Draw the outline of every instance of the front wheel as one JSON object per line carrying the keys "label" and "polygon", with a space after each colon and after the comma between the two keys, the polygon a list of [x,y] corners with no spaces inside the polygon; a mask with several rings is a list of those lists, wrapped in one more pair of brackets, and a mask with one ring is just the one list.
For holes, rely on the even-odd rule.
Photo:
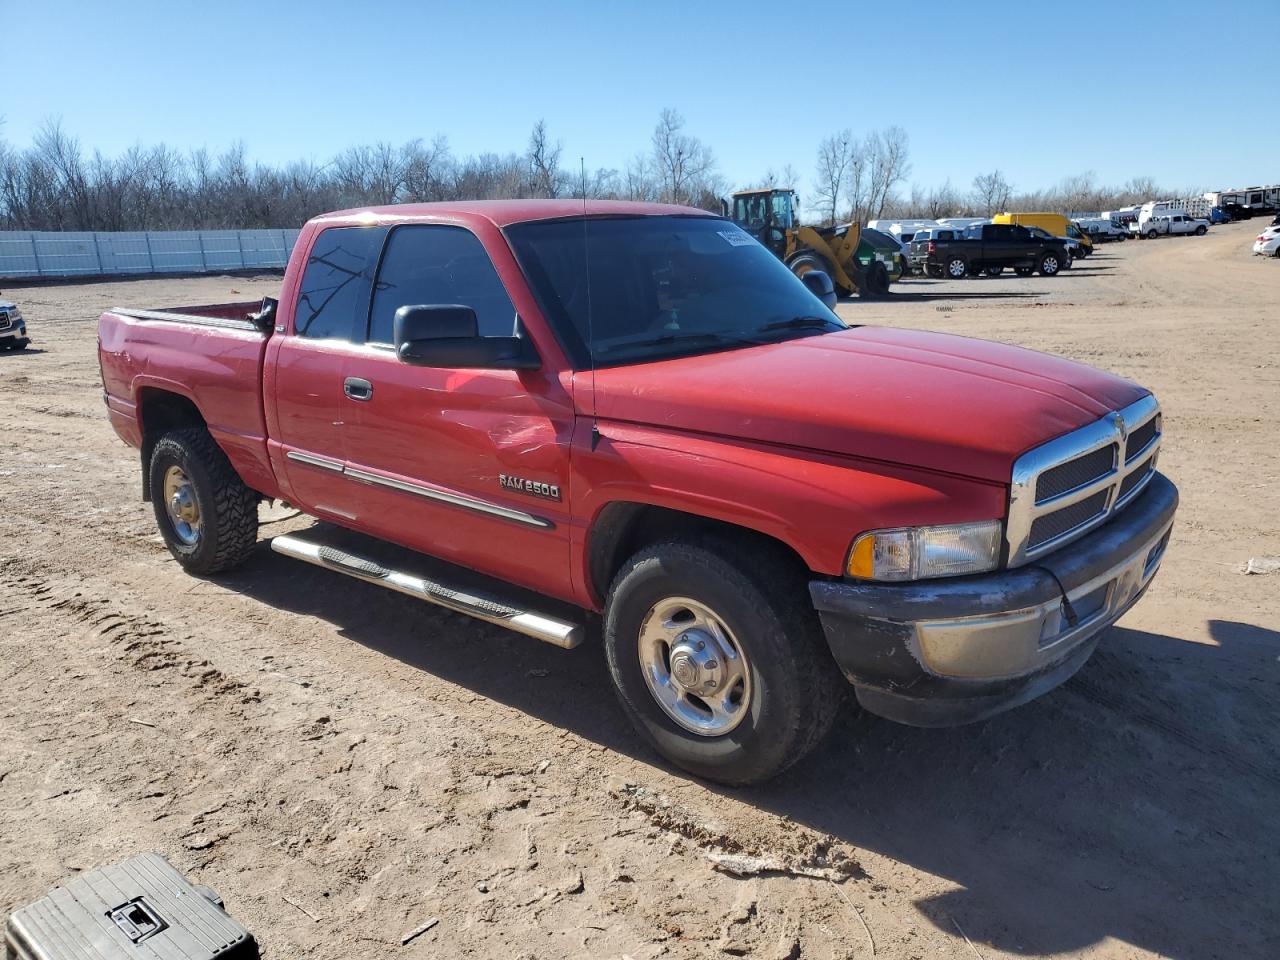
{"label": "front wheel", "polygon": [[713,537],[689,542],[665,542],[644,549],[627,561],[610,586],[605,612],[604,637],[609,670],[624,709],[639,733],[672,763],[696,775],[727,784],[748,784],[770,779],[811,751],[829,730],[847,689],[826,647],[817,617],[809,602],[804,573],[767,548],[743,550],[741,542]]}
{"label": "front wheel", "polygon": [[1146,234],[1146,239],[1151,240],[1155,240],[1158,236],[1158,232],[1154,229],[1150,229]]}
{"label": "front wheel", "polygon": [[1053,253],[1048,253],[1043,256],[1039,263],[1039,272],[1041,276],[1048,277],[1054,276],[1058,274],[1063,266],[1059,256]]}
{"label": "front wheel", "polygon": [[168,432],[155,443],[149,467],[151,497],[159,531],[174,558],[190,573],[209,574],[229,570],[245,562],[256,544],[258,527],[257,506],[259,496],[245,485],[209,433],[201,427]]}
{"label": "front wheel", "polygon": [[1198,236],[1204,236],[1207,232],[1207,228],[1202,225],[1196,227],[1195,234]]}

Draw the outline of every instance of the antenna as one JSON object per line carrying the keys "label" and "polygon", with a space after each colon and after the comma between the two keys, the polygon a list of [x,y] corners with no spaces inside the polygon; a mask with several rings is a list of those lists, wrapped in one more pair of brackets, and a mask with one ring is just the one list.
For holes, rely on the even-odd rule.
{"label": "antenna", "polygon": [[585,171],[585,159],[580,156],[580,174],[582,190],[583,219],[584,262],[587,302],[587,329],[588,351],[591,379],[591,414],[592,422],[590,448],[593,452],[598,444],[600,437],[598,426],[596,399],[596,385],[594,351],[593,314],[591,291],[588,222],[587,187]]}

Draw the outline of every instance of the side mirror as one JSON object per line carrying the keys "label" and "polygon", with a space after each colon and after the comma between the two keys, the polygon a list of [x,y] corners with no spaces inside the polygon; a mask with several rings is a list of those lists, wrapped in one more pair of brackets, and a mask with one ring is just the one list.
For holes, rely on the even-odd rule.
{"label": "side mirror", "polygon": [[394,316],[393,333],[398,358],[405,364],[437,368],[474,369],[537,369],[541,363],[531,342],[521,336],[485,337],[479,335],[477,318],[473,309],[463,305],[406,305],[399,308]]}
{"label": "side mirror", "polygon": [[800,277],[802,283],[830,309],[834,310],[837,303],[837,297],[832,279],[825,271],[817,270],[810,270]]}
{"label": "side mirror", "polygon": [[729,204],[724,198],[720,198],[720,205],[723,217],[728,218],[729,216]]}

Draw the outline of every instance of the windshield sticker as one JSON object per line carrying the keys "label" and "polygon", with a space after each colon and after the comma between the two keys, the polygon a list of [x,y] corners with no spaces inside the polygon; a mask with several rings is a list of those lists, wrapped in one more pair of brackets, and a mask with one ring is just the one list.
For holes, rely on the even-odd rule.
{"label": "windshield sticker", "polygon": [[754,242],[753,238],[741,230],[735,230],[733,231],[719,231],[719,235],[732,245],[737,246],[749,245]]}

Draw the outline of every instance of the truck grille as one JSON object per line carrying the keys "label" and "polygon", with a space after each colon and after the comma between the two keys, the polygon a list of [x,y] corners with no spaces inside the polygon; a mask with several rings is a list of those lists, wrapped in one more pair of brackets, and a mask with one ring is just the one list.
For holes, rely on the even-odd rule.
{"label": "truck grille", "polygon": [[0,310],[0,330],[8,329],[12,324],[12,318],[8,312]]}
{"label": "truck grille", "polygon": [[1018,566],[1065,545],[1106,520],[1136,497],[1155,470],[1162,433],[1159,406],[1150,394],[1130,406],[1036,448],[1019,458],[1013,468],[1007,528],[1009,566]]}

